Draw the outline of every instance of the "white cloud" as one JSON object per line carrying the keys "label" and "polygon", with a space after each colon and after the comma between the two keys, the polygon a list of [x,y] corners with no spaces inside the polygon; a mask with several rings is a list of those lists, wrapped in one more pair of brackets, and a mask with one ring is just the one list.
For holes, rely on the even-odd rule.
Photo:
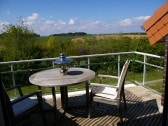
{"label": "white cloud", "polygon": [[65,21],[60,20],[59,19],[58,24],[63,25],[67,24],[66,23]]}
{"label": "white cloud", "polygon": [[51,20],[48,20],[44,23],[47,25],[54,25],[55,22]]}
{"label": "white cloud", "polygon": [[38,20],[40,16],[39,15],[38,13],[33,13],[31,16],[27,17],[27,21],[33,21]]}
{"label": "white cloud", "polygon": [[74,19],[70,19],[69,22],[70,25],[74,25],[75,24],[75,20]]}
{"label": "white cloud", "polygon": [[128,19],[123,20],[118,23],[122,26],[135,26],[140,25],[151,16],[138,16],[140,17],[136,17]]}
{"label": "white cloud", "polygon": [[[35,31],[37,34],[43,35],[47,35],[59,33],[78,32],[85,32],[89,34],[93,34],[110,33],[129,32],[142,32],[141,25],[142,27],[143,22],[149,18],[151,16],[142,16],[125,19],[118,21],[108,22],[97,20],[80,20],[76,18],[71,18],[67,21],[61,20],[63,19],[55,20],[54,21],[54,17],[47,19],[46,20],[43,16],[42,18],[38,13],[33,13],[33,14],[27,17],[23,18],[24,24]],[[0,21],[0,31],[2,28],[2,24],[9,23],[4,21]]]}
{"label": "white cloud", "polygon": [[123,20],[119,22],[120,26],[128,26],[132,24],[132,20],[130,19],[127,19]]}
{"label": "white cloud", "polygon": [[140,20],[144,21],[150,18],[152,16],[142,16],[138,17],[133,18],[136,20]]}
{"label": "white cloud", "polygon": [[113,27],[110,27],[114,30],[112,31],[119,32],[144,32],[141,27],[145,21],[146,20],[151,16],[138,16],[140,17],[135,17],[127,19],[122,20],[115,22],[113,22],[111,26]]}
{"label": "white cloud", "polygon": [[35,26],[36,27],[38,25],[40,24],[38,23],[42,22],[40,21],[44,19],[40,18],[40,15],[37,13],[33,13],[32,15],[27,17],[28,18],[23,18],[23,20],[24,24],[32,28],[33,30]]}
{"label": "white cloud", "polygon": [[0,21],[0,26],[7,25],[9,25],[11,23],[7,22]]}

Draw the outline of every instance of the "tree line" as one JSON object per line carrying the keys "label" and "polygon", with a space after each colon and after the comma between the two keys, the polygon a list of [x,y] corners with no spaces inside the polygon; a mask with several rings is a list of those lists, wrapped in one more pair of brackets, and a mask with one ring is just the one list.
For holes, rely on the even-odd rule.
{"label": "tree line", "polygon": [[[150,45],[147,37],[142,36],[138,37],[133,37],[125,36],[125,34],[111,35],[86,35],[88,34],[82,32],[80,33],[74,33],[72,36],[69,32],[66,37],[66,35],[53,35],[49,36],[44,40],[39,36],[33,32],[33,31],[22,25],[11,25],[6,27],[6,31],[0,36],[0,49],[1,53],[0,57],[0,61],[11,61],[16,60],[33,59],[37,58],[56,57],[58,56],[60,52],[64,52],[68,55],[85,55],[89,54],[108,53],[122,52],[135,51],[150,53],[160,55],[164,55],[164,42],[153,45]],[[79,34],[76,36],[74,35]]]}

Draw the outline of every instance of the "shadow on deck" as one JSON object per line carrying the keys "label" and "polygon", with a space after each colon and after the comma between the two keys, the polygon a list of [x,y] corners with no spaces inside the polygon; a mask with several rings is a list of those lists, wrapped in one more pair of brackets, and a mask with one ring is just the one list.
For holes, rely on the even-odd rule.
{"label": "shadow on deck", "polygon": [[[121,106],[123,119],[124,120],[123,124],[119,124],[118,112],[117,108],[114,106],[104,104],[100,104],[98,107],[96,103],[92,103],[92,115],[91,119],[87,118],[87,109],[85,108],[77,108],[69,110],[67,113],[63,114],[63,111],[60,106],[60,99],[57,99],[57,119],[55,119],[54,112],[55,111],[46,111],[46,114],[48,126],[161,126],[162,124],[162,115],[158,110],[157,104],[154,103],[157,101],[153,100],[155,99],[143,102],[140,98],[134,95],[128,91],[126,91],[127,109],[123,109],[125,108]],[[43,126],[41,119],[41,116],[38,114],[33,114],[32,116],[27,119],[22,121],[19,126]],[[85,95],[71,97],[69,97],[69,105],[72,106],[77,106],[84,105],[85,103]],[[47,99],[45,104],[46,108],[51,107],[52,103],[52,99]]]}

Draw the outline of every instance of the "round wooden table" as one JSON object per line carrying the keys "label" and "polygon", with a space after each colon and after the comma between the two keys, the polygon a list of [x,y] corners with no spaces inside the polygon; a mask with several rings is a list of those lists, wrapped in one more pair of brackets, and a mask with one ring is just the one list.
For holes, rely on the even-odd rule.
{"label": "round wooden table", "polygon": [[89,102],[89,81],[93,78],[95,77],[95,72],[89,69],[81,68],[69,68],[67,73],[68,74],[64,75],[61,73],[60,72],[60,68],[56,68],[54,69],[50,69],[42,71],[32,74],[29,78],[30,83],[31,83],[40,87],[42,86],[47,87],[51,87],[52,89],[53,100],[53,104],[54,108],[56,108],[56,104],[55,89],[56,86],[59,86],[61,91],[61,97],[62,107],[65,111],[68,107],[68,95],[67,86],[70,85],[82,83],[84,82],[86,85],[86,104],[88,108]]}

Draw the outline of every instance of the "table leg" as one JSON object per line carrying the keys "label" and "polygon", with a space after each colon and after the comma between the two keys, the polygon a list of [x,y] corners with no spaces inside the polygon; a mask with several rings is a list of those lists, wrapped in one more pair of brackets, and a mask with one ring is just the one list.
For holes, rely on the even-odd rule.
{"label": "table leg", "polygon": [[65,110],[69,109],[68,108],[68,91],[67,86],[62,86],[60,87],[61,95],[61,100],[62,108]]}
{"label": "table leg", "polygon": [[53,101],[53,106],[56,110],[56,100],[55,91],[55,87],[52,87],[52,91]]}
{"label": "table leg", "polygon": [[38,90],[41,90],[41,86],[38,86]]}
{"label": "table leg", "polygon": [[56,108],[57,110],[56,100],[55,87],[52,87],[52,91],[53,101],[53,106],[55,113],[55,119],[56,117]]}
{"label": "table leg", "polygon": [[90,82],[88,81],[85,82],[86,90],[86,107],[88,108],[90,104],[90,99],[89,90],[89,86]]}
{"label": "table leg", "polygon": [[[61,101],[62,107],[65,111],[69,108],[68,103],[68,90],[67,86],[62,86],[60,87],[61,95]],[[90,82],[88,81],[85,82],[86,92],[86,106],[88,109],[90,102],[89,88],[89,86]]]}

